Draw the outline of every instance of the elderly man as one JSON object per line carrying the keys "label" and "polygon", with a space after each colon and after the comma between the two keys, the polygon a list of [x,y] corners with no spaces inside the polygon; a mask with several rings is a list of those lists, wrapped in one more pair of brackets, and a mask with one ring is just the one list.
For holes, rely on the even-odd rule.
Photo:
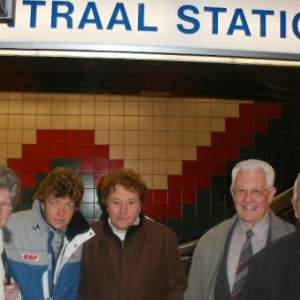
{"label": "elderly man", "polygon": [[296,227],[296,232],[290,234],[280,239],[264,249],[258,254],[254,256],[250,266],[249,271],[244,288],[242,298],[244,300],[267,300],[265,299],[280,300],[284,299],[293,300],[298,300],[300,297],[300,287],[299,283],[300,273],[300,225],[299,221],[300,213],[300,172],[297,176],[294,186],[292,201],[296,218],[298,219]]}
{"label": "elderly man", "polygon": [[[277,189],[274,187],[275,171],[269,164],[263,161],[254,159],[250,159],[238,162],[232,171],[232,181],[230,189],[234,202],[237,213],[232,218],[221,223],[207,232],[199,241],[194,253],[188,281],[188,287],[184,295],[184,300],[216,300],[239,299],[244,281],[250,254],[254,254],[260,251],[265,245],[286,235],[294,230],[294,226],[282,220],[269,210],[269,206],[273,199]],[[240,263],[240,256],[244,256],[244,264]],[[243,251],[244,244],[247,246]],[[242,251],[244,255],[240,255]]]}

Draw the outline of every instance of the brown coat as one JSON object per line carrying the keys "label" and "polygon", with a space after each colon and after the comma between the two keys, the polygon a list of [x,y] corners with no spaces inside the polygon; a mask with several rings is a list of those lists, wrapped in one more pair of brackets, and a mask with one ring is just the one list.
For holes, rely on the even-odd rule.
{"label": "brown coat", "polygon": [[142,219],[142,226],[133,226],[131,234],[125,241],[123,245],[119,239],[113,234],[108,224],[107,220],[96,222],[92,227],[97,235],[84,244],[82,260],[82,275],[79,290],[79,300],[182,300],[186,285],[187,279],[178,249],[178,245],[177,238],[174,232],[165,225],[146,219]]}

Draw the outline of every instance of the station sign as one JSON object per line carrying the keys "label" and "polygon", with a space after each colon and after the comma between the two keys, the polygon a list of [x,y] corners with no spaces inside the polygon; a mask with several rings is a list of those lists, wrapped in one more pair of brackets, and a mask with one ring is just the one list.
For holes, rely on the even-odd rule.
{"label": "station sign", "polygon": [[[242,0],[238,1],[234,0],[165,0],[161,1],[153,0],[125,0],[121,1],[105,0],[15,0],[14,13],[14,18],[8,22],[0,23],[0,49],[29,50],[51,50],[69,52],[80,52],[132,54],[183,55],[192,57],[203,56],[214,56],[300,60],[300,2],[296,0]],[[4,2],[11,3],[12,0],[0,0]]]}

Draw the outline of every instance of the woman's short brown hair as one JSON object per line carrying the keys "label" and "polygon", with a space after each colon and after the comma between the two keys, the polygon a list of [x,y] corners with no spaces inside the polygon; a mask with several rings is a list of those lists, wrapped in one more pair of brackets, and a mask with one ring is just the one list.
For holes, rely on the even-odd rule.
{"label": "woman's short brown hair", "polygon": [[140,201],[143,202],[145,199],[147,190],[147,186],[142,177],[133,170],[128,168],[118,169],[111,172],[105,177],[101,185],[101,192],[102,196],[101,200],[103,204],[107,207],[107,200],[111,192],[115,191],[116,185],[120,185],[126,189],[132,191],[137,192]]}
{"label": "woman's short brown hair", "polygon": [[80,176],[72,169],[68,167],[58,167],[53,169],[39,185],[39,186],[33,197],[38,200],[43,202],[48,196],[52,195],[55,197],[60,197],[69,196],[73,200],[76,207],[79,207],[82,201],[84,192],[84,185],[82,180]]}

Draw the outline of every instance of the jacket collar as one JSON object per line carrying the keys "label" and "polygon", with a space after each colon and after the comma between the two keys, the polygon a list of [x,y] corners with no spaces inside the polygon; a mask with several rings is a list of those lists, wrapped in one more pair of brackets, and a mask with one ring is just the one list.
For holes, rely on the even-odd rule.
{"label": "jacket collar", "polygon": [[[130,226],[127,230],[125,237],[125,241],[132,236],[135,232],[139,230],[139,228],[143,225],[145,218],[145,216],[143,212],[141,211],[139,215],[139,216],[140,219],[139,224]],[[112,236],[118,240],[120,243],[121,241],[114,233],[108,221],[109,216],[106,212],[102,219],[103,221],[103,228],[106,235]]]}

